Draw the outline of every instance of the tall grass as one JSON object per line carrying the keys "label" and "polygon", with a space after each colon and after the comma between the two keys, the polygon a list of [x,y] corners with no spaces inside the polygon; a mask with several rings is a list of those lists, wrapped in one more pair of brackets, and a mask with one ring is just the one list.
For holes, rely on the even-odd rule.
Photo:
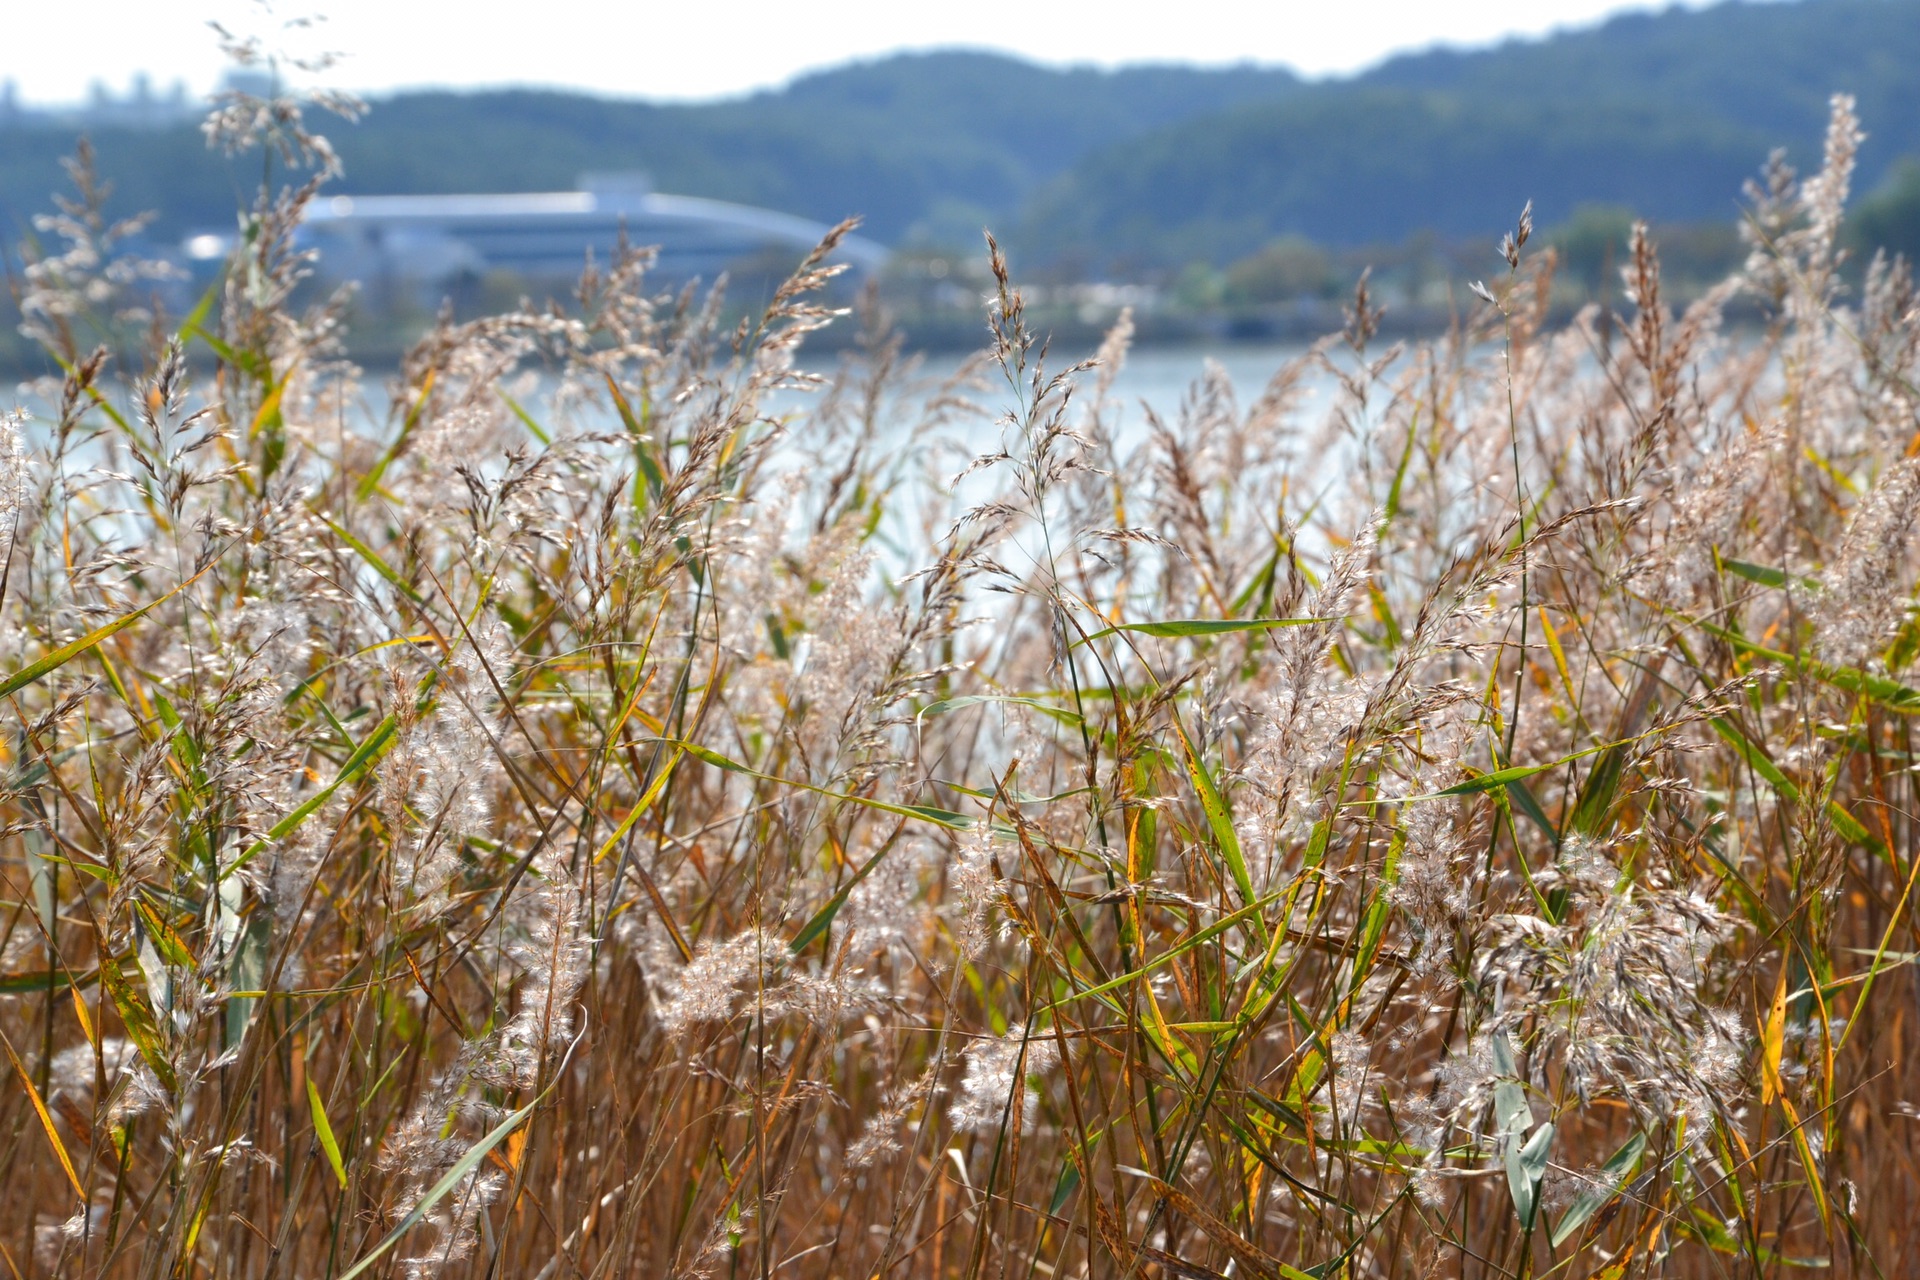
{"label": "tall grass", "polygon": [[[1111,381],[1128,354],[1124,321],[1090,364],[1057,371],[995,249],[988,351],[967,376],[931,386],[880,321],[824,381],[794,364],[830,273],[831,238],[762,312],[733,325],[718,294],[652,294],[640,250],[589,273],[573,302],[434,329],[381,389],[338,359],[338,306],[296,306],[303,261],[289,238],[314,185],[262,197],[215,295],[183,322],[128,311],[140,274],[98,247],[111,230],[82,198],[45,229],[68,247],[35,263],[22,310],[60,366],[48,419],[6,426],[5,694],[0,1252],[10,1275],[1287,1277],[1913,1274],[1916,933],[1914,512],[1920,501],[1920,317],[1905,264],[1876,262],[1857,301],[1839,295],[1835,241],[1857,130],[1838,101],[1824,170],[1802,183],[1777,162],[1752,190],[1746,270],[1678,317],[1662,306],[1656,246],[1637,236],[1621,315],[1542,331],[1553,263],[1518,230],[1476,310],[1444,341],[1381,351],[1363,283],[1347,324],[1244,403],[1216,372],[1127,434]],[[226,130],[323,163],[292,103],[229,115]],[[1718,310],[1738,293],[1769,309],[1764,334],[1722,334]],[[978,459],[947,467],[935,445],[958,432]]]}

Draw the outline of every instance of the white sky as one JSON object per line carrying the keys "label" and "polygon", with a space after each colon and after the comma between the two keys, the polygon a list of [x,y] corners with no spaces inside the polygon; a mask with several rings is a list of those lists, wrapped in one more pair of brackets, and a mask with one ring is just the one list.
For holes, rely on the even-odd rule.
{"label": "white sky", "polygon": [[804,70],[902,49],[957,45],[998,49],[1046,62],[1114,64],[1145,61],[1281,63],[1312,75],[1356,70],[1394,52],[1442,43],[1483,44],[1513,34],[1535,35],[1647,4],[1624,0],[1189,0],[1025,0],[1002,9],[972,0],[841,0],[833,5],[791,0],[282,0],[271,15],[246,0],[76,0],[66,5],[0,0],[0,80],[12,78],[23,101],[45,104],[78,102],[96,79],[121,94],[136,72],[146,71],[160,88],[182,79],[196,93],[212,88],[225,64],[206,20],[218,18],[236,30],[271,33],[288,17],[324,12],[324,25],[288,36],[295,49],[341,51],[348,57],[326,77],[333,85],[375,93],[406,86],[550,85],[649,98],[706,98],[778,84]]}

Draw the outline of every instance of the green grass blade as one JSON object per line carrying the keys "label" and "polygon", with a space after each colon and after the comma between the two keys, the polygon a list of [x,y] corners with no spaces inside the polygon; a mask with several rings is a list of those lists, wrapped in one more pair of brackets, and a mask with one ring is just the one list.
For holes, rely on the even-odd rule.
{"label": "green grass blade", "polygon": [[1069,994],[1061,1003],[1103,996],[1141,978],[1250,919],[1285,896],[1286,891],[1282,890],[1270,894],[1236,911],[1230,913],[1137,968],[1095,986]]}
{"label": "green grass blade", "polygon": [[1601,1185],[1580,1191],[1550,1231],[1550,1244],[1557,1248],[1582,1227],[1607,1203],[1614,1197],[1638,1164],[1647,1144],[1646,1135],[1637,1131],[1613,1155],[1603,1167],[1597,1180]]}
{"label": "green grass blade", "polygon": [[496,391],[504,402],[531,434],[544,445],[552,445],[552,439],[517,401],[502,389],[496,387]]}
{"label": "green grass blade", "polygon": [[530,1115],[540,1100],[536,1099],[510,1115],[466,1152],[439,1181],[434,1184],[407,1215],[363,1257],[340,1276],[338,1280],[354,1280],[380,1259],[440,1201],[465,1179],[491,1151]]}
{"label": "green grass blade", "polygon": [[1541,1124],[1522,1145],[1518,1131],[1508,1134],[1505,1161],[1510,1193],[1523,1229],[1532,1229],[1538,1205],[1538,1193],[1546,1170],[1555,1126],[1549,1121]]}
{"label": "green grass blade", "polygon": [[[1434,792],[1399,799],[1393,803],[1407,803],[1477,794],[1505,787],[1511,790],[1511,785],[1538,774],[1590,756],[1624,747],[1638,739],[1631,739],[1620,742],[1603,744],[1583,749],[1543,764],[1509,767],[1482,774]],[[1531,808],[1530,816],[1539,811],[1538,802],[1527,792]]]}
{"label": "green grass blade", "polygon": [[306,1089],[316,1135],[340,1188],[345,1189],[348,1182],[347,1175],[338,1142],[328,1118],[318,1087],[310,1074],[306,1081]]}
{"label": "green grass blade", "polygon": [[1321,617],[1300,618],[1232,619],[1184,619],[1113,625],[1089,635],[1075,645],[1083,644],[1122,632],[1134,633],[1163,638],[1203,636],[1268,630],[1327,621]]}
{"label": "green grass blade", "polygon": [[677,749],[629,812],[595,854],[593,860],[596,864],[602,861],[643,815],[650,810],[668,783],[684,753],[684,749]]}
{"label": "green grass blade", "polygon": [[349,756],[331,783],[311,796],[269,828],[266,835],[249,846],[228,868],[226,874],[230,875],[259,854],[273,842],[285,838],[302,824],[342,786],[356,778],[369,766],[391,741],[397,728],[397,719],[389,714]]}
{"label": "green grass blade", "polygon": [[677,748],[715,767],[874,810],[929,822],[955,830],[970,829],[975,821],[966,815],[930,806],[898,805],[760,772],[700,744],[661,737],[662,744]]}
{"label": "green grass blade", "polygon": [[[648,503],[658,502],[665,486],[664,470],[648,445],[648,432],[635,413],[613,377],[604,374],[607,387],[620,419],[632,438],[635,456],[642,473]],[[643,505],[636,500],[636,507]]]}
{"label": "green grass blade", "polygon": [[376,491],[385,472],[403,451],[430,400],[437,370],[430,368],[423,379],[418,398],[406,416],[393,442],[357,487],[356,495],[363,502]]}
{"label": "green grass blade", "polygon": [[[1181,743],[1187,772],[1200,798],[1210,828],[1244,905],[1254,902],[1256,894],[1226,799],[1198,754],[1177,717],[1174,726]],[[1256,927],[1264,944],[1265,936],[1264,927],[1256,921]]]}
{"label": "green grass blade", "polygon": [[6,697],[33,683],[94,648],[182,592],[212,568],[210,564],[157,599],[132,611],[57,649],[0,681],[0,697]]}
{"label": "green grass blade", "polygon": [[1783,570],[1774,567],[1758,565],[1743,561],[1723,558],[1720,562],[1723,569],[1756,584],[1772,588],[1785,588],[1790,582],[1804,588],[1815,588],[1819,585],[1812,579],[1797,576],[1791,577]]}
{"label": "green grass blade", "polygon": [[1789,669],[1859,696],[1868,698],[1902,714],[1920,714],[1920,690],[1891,679],[1872,675],[1856,668],[1833,666],[1760,645],[1727,629],[1702,622],[1695,624],[1702,630],[1721,639],[1742,652],[1765,661],[1777,663]]}
{"label": "green grass blade", "polygon": [[876,868],[890,850],[890,846],[884,845],[857,869],[855,873],[833,896],[828,903],[813,915],[789,944],[791,952],[798,955],[813,941],[827,930],[854,888]]}
{"label": "green grass blade", "polygon": [[318,515],[324,524],[378,574],[414,603],[424,607],[427,600],[375,551],[363,541],[339,524],[323,515]]}
{"label": "green grass blade", "polygon": [[104,959],[100,968],[101,979],[120,1017],[127,1034],[169,1094],[177,1088],[177,1078],[160,1038],[159,1029],[145,996],[127,979],[118,962],[109,957]]}

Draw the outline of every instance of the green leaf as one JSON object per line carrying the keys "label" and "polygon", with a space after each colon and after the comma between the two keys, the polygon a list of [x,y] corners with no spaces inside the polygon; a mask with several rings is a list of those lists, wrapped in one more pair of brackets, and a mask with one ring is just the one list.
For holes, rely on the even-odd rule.
{"label": "green leaf", "polygon": [[403,451],[430,399],[437,372],[435,368],[429,368],[422,382],[418,399],[407,415],[394,441],[373,468],[362,480],[357,489],[357,498],[363,502],[375,492],[384,473]]}
{"label": "green leaf", "polygon": [[1267,906],[1278,901],[1288,893],[1283,888],[1223,917],[1137,968],[1098,985],[1069,995],[1062,1002],[1103,996],[1138,979],[1248,920],[1254,918]]}
{"label": "green leaf", "polygon": [[1558,832],[1533,793],[1522,780],[1511,780],[1505,785],[1510,802],[1550,839],[1558,841]]}
{"label": "green leaf", "polygon": [[63,969],[24,972],[0,975],[0,995],[54,993],[78,984],[70,973]]}
{"label": "green leaf", "polygon": [[1795,585],[1810,589],[1819,586],[1813,579],[1796,576],[1790,579],[1785,571],[1777,568],[1753,564],[1742,561],[1722,558],[1720,562],[1722,567],[1729,572],[1760,585],[1772,588],[1785,588],[1791,580]]}
{"label": "green leaf", "polygon": [[207,566],[160,597],[132,611],[57,649],[0,681],[0,697],[6,697],[31,684],[90,650],[191,586],[213,566],[211,560]]}
{"label": "green leaf", "polygon": [[1406,442],[1386,499],[1384,510],[1384,521],[1391,522],[1400,511],[1402,491],[1411,460],[1415,452],[1419,415],[1417,405],[1415,410],[1409,417]]}
{"label": "green leaf", "polygon": [[1700,629],[1723,640],[1733,647],[1751,656],[1781,664],[1789,669],[1859,696],[1868,698],[1903,714],[1920,714],[1920,690],[1891,679],[1871,675],[1856,668],[1835,666],[1760,645],[1732,631],[1704,622],[1695,622]]}
{"label": "green leaf", "polygon": [[1802,794],[1798,786],[1757,746],[1736,726],[1723,716],[1710,719],[1711,727],[1733,747],[1739,756],[1784,799],[1796,803],[1802,801]]}
{"label": "green leaf", "polygon": [[[1784,799],[1797,804],[1805,800],[1802,791],[1759,747],[1750,740],[1730,720],[1717,716],[1709,722],[1717,733]],[[1825,811],[1835,831],[1851,843],[1872,849],[1883,856],[1888,856],[1884,844],[1870,833],[1855,817],[1836,801],[1828,800]]]}
{"label": "green leaf", "polygon": [[217,277],[203,294],[193,309],[183,320],[178,333],[183,345],[193,336],[205,336],[201,328],[209,316],[221,290],[222,281]]}
{"label": "green leaf", "polygon": [[1499,1081],[1494,1087],[1496,1120],[1500,1132],[1509,1135],[1526,1132],[1532,1125],[1532,1112],[1526,1096],[1525,1086],[1511,1079]]}
{"label": "green leaf", "polygon": [[285,393],[297,368],[297,360],[277,382],[270,383],[267,394],[263,399],[248,433],[249,440],[262,439],[262,481],[270,478],[284,459],[286,446],[284,413],[282,407]]}
{"label": "green leaf", "polygon": [[1612,810],[1624,772],[1626,757],[1624,744],[1614,744],[1608,748],[1584,781],[1566,825],[1570,833],[1591,836],[1600,835]]}
{"label": "green leaf", "polygon": [[[198,323],[193,323],[181,328],[182,337],[197,337],[223,360],[239,369],[251,373],[256,366],[256,362],[241,353]],[[211,291],[207,299],[211,301]]]}
{"label": "green leaf", "polygon": [[650,810],[668,783],[683,754],[677,749],[626,816],[594,855],[593,862],[597,864],[612,850],[642,816]]}
{"label": "green leaf", "polygon": [[951,829],[962,830],[971,828],[975,821],[966,815],[930,806],[897,805],[760,772],[702,745],[676,739],[660,738],[662,744],[678,748],[712,766],[761,780],[791,787],[874,810],[926,821]]}
{"label": "green leaf", "polygon": [[534,437],[544,445],[550,446],[552,442],[551,438],[516,400],[504,391],[496,387],[497,393],[515,415]]}
{"label": "green leaf", "polygon": [[265,835],[242,852],[224,872],[227,877],[250,861],[274,842],[283,839],[299,827],[341,787],[358,777],[370,765],[392,740],[397,728],[397,718],[390,714],[367,736],[349,757],[331,783],[309,797],[272,826]]}
{"label": "green leaf", "polygon": [[984,801],[992,801],[1003,796],[1018,804],[1050,804],[1088,793],[1091,789],[1083,786],[1047,795],[1036,794],[1016,788],[1003,788],[992,790],[969,787],[949,779],[934,778],[940,785],[956,792]]}
{"label": "green leaf", "polygon": [[100,969],[101,979],[120,1016],[127,1034],[169,1094],[177,1088],[177,1078],[162,1046],[159,1030],[145,996],[129,981],[117,962],[110,957],[103,960]]}
{"label": "green leaf", "polygon": [[1389,649],[1396,650],[1402,646],[1404,636],[1388,600],[1376,583],[1369,581],[1368,586],[1368,595],[1376,617],[1382,624],[1384,642]]}
{"label": "green leaf", "polygon": [[364,1272],[389,1250],[441,1200],[463,1181],[494,1147],[531,1114],[541,1099],[536,1098],[534,1102],[512,1113],[464,1154],[439,1181],[435,1183],[404,1218],[364,1256],[340,1276],[338,1280],[352,1280]]}
{"label": "green leaf", "polygon": [[[1474,794],[1493,790],[1586,757],[1628,745],[1634,740],[1604,744],[1583,749],[1544,764],[1508,767],[1483,774],[1433,793],[1405,798],[1407,802]],[[1538,806],[1536,801],[1532,807],[1537,812]]]}
{"label": "green leaf", "polygon": [[1916,655],[1920,655],[1920,611],[1910,614],[1901,626],[1886,653],[1885,665],[1891,670],[1903,670],[1912,665]]}
{"label": "green leaf", "polygon": [[1202,619],[1174,620],[1115,625],[1091,634],[1075,644],[1087,643],[1121,632],[1130,632],[1165,638],[1203,636],[1252,631],[1261,631],[1328,621],[1322,617],[1274,619]]}
{"label": "green leaf", "polygon": [[1884,857],[1886,853],[1886,846],[1837,801],[1830,800],[1827,806],[1827,816],[1835,831],[1852,844],[1872,849]]}
{"label": "green leaf", "polygon": [[198,968],[195,958],[185,942],[173,928],[146,902],[136,902],[136,907],[139,914],[144,920],[156,951],[168,965],[193,971]]}
{"label": "green leaf", "polygon": [[1284,545],[1277,537],[1275,549],[1238,595],[1231,602],[1229,612],[1238,613],[1247,608],[1257,596],[1265,603],[1270,603],[1273,584]]}
{"label": "green leaf", "polygon": [[854,888],[875,868],[890,850],[890,846],[884,845],[857,869],[855,873],[833,896],[828,903],[812,916],[790,943],[790,950],[795,954],[799,954],[828,928]]}
{"label": "green leaf", "polygon": [[1017,695],[961,695],[930,703],[916,714],[916,725],[926,717],[942,715],[976,705],[998,703],[1025,706],[1070,727],[1078,727],[1083,719],[1071,711],[1052,705],[1037,698]]}
{"label": "green leaf", "polygon": [[348,1180],[339,1146],[325,1109],[319,1090],[310,1074],[305,1082],[316,1135],[339,1185],[343,1189],[347,1186]]}
{"label": "green leaf", "polygon": [[[256,910],[245,919],[227,975],[227,982],[233,993],[229,996],[226,1011],[228,1046],[240,1044],[259,998],[252,993],[263,990],[269,971],[272,927],[274,916],[270,910]],[[241,882],[230,876],[219,888],[223,895]]]}
{"label": "green leaf", "polygon": [[[1489,1039],[1490,1050],[1497,1075],[1511,1079],[1517,1078],[1517,1067],[1510,1040],[1504,1031],[1497,1031]],[[1532,1123],[1529,1115],[1528,1124]]]}
{"label": "green leaf", "polygon": [[1827,1257],[1798,1257],[1786,1256],[1764,1246],[1755,1247],[1744,1243],[1731,1232],[1723,1222],[1697,1203],[1692,1208],[1692,1218],[1676,1217],[1671,1219],[1676,1229],[1699,1240],[1718,1252],[1734,1256],[1749,1255],[1764,1266],[1781,1266],[1824,1270],[1832,1264]]}
{"label": "green leaf", "polygon": [[378,574],[414,603],[424,607],[427,601],[413,586],[404,579],[372,548],[345,528],[327,517],[316,512],[323,523],[369,565]]}
{"label": "green leaf", "polygon": [[[1226,862],[1243,904],[1252,904],[1256,895],[1226,800],[1176,717],[1174,727],[1182,745],[1187,772],[1200,797],[1209,824],[1222,857]],[[1256,919],[1255,929],[1264,945],[1265,939],[1264,925]]]}
{"label": "green leaf", "polygon": [[1538,1192],[1546,1170],[1554,1129],[1553,1123],[1549,1121],[1541,1124],[1522,1146],[1517,1132],[1508,1135],[1505,1161],[1510,1192],[1523,1229],[1532,1229],[1538,1204]]}
{"label": "green leaf", "polygon": [[1302,1135],[1308,1133],[1309,1129],[1305,1119],[1301,1114],[1258,1089],[1248,1089],[1246,1097],[1252,1102],[1289,1128]]}
{"label": "green leaf", "polygon": [[1578,1194],[1550,1231],[1550,1244],[1557,1248],[1582,1227],[1606,1204],[1611,1201],[1637,1166],[1648,1144],[1644,1133],[1636,1132],[1609,1159],[1600,1171],[1598,1187],[1589,1187]]}
{"label": "green leaf", "polygon": [[[665,476],[661,465],[649,446],[649,434],[637,417],[613,377],[609,373],[604,379],[621,421],[633,439],[633,449],[644,480],[646,495],[650,502],[657,502],[664,490]],[[637,485],[634,506],[644,509],[645,505],[639,499],[640,493]]]}
{"label": "green leaf", "polygon": [[1081,1180],[1078,1167],[1069,1160],[1063,1167],[1056,1183],[1056,1187],[1050,1202],[1049,1214],[1058,1215],[1078,1187]]}

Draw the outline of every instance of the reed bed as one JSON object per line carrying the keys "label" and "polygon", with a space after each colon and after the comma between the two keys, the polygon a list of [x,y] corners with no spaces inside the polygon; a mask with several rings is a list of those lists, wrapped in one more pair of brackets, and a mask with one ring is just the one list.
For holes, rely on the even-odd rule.
{"label": "reed bed", "polygon": [[[433,329],[383,384],[340,360],[342,299],[302,302],[294,226],[332,162],[292,102],[226,104],[215,137],[319,168],[312,183],[262,192],[218,289],[185,320],[137,307],[146,271],[116,255],[94,182],[49,221],[21,303],[31,332],[63,369],[42,418],[6,420],[0,983],[3,1264],[16,1277],[1276,1277],[1915,1275],[1916,925],[1914,515],[1920,507],[1920,316],[1906,263],[1875,261],[1849,293],[1835,246],[1858,128],[1838,99],[1823,170],[1801,181],[1777,159],[1749,191],[1747,267],[1679,316],[1662,304],[1657,247],[1637,232],[1619,310],[1544,329],[1553,264],[1520,222],[1452,335],[1383,351],[1363,280],[1346,325],[1244,400],[1216,373],[1156,413],[1114,400],[1128,323],[1089,362],[1064,369],[1030,329],[998,248],[983,357],[949,381],[930,381],[878,316],[826,306],[833,238],[765,306],[735,323],[720,291],[654,292],[641,249],[589,270],[573,300]],[[863,341],[827,376],[795,363],[804,336],[828,322],[862,324]],[[1765,308],[1764,333],[1721,331],[1733,298]]]}

